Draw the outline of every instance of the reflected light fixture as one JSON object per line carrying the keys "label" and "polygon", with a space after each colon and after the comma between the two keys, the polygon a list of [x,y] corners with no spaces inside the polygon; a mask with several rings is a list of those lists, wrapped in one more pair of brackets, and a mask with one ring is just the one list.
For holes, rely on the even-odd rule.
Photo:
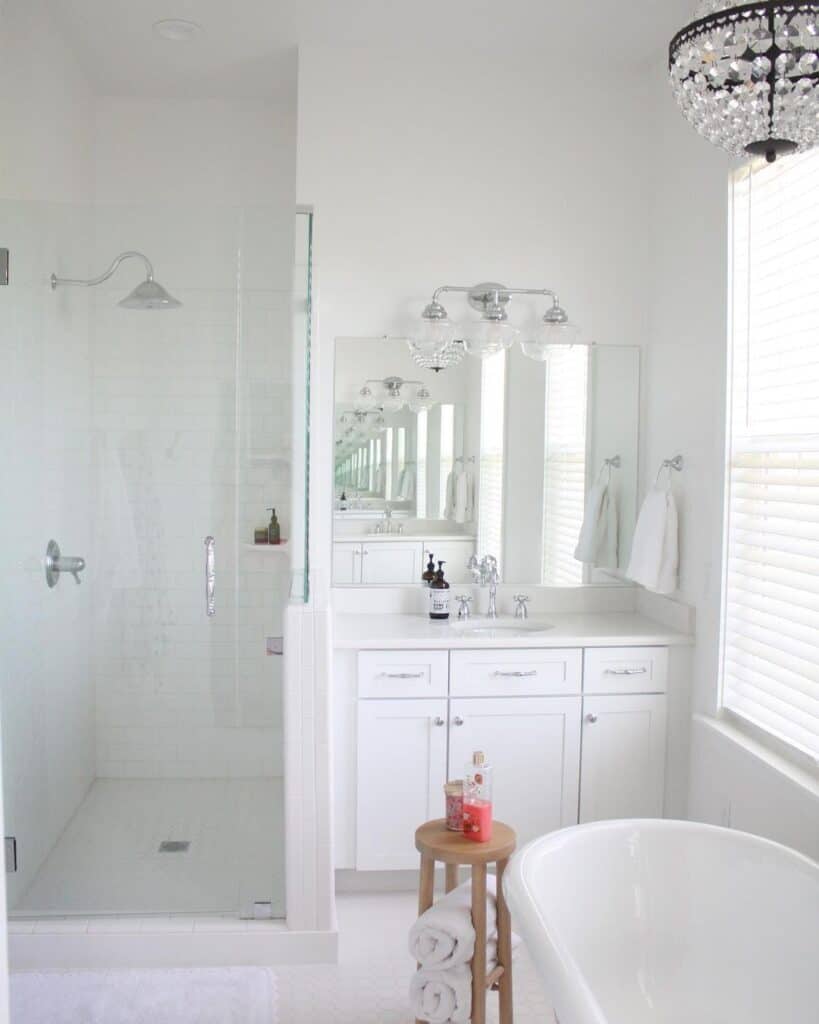
{"label": "reflected light fixture", "polygon": [[736,3],[731,0],[706,0],[698,5],[694,21],[677,33],[669,46],[669,71],[672,90],[684,116],[702,136],[734,156],[764,156],[770,164],[783,155],[811,149],[819,137],[819,3],[782,2]]}
{"label": "reflected light fixture", "polygon": [[146,272],[146,279],[130,292],[126,297],[119,301],[118,305],[123,308],[143,310],[164,310],[182,307],[182,303],[170,295],[163,286],[154,280],[152,263],[141,252],[127,251],[118,255],[104,273],[92,279],[76,279],[60,278],[52,274],[50,280],[52,291],[59,286],[73,286],[94,287],[108,280],[125,260],[136,258],[143,262]]}
{"label": "reflected light fixture", "polygon": [[[542,351],[544,344],[576,344],[578,329],[569,320],[555,293],[549,289],[510,288],[492,281],[469,287],[443,286],[436,289],[430,302],[422,312],[417,332],[408,341],[410,352],[416,363],[437,370],[458,364],[465,352],[479,358],[488,358],[520,341],[523,354],[542,362],[546,357]],[[553,304],[538,327],[531,331],[522,330],[509,322],[508,309],[514,295],[543,296],[552,298]],[[460,328],[452,322],[439,297],[445,293],[465,293],[468,304],[481,315]]]}

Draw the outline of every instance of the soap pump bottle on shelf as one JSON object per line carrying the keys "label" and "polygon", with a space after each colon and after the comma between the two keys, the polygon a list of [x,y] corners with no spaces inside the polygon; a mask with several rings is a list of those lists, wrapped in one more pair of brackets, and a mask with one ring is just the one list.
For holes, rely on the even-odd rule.
{"label": "soap pump bottle on shelf", "polygon": [[429,559],[427,566],[421,577],[424,584],[429,588],[435,579],[436,573],[435,571],[434,556],[432,552],[427,552]]}
{"label": "soap pump bottle on shelf", "polygon": [[463,831],[466,838],[476,842],[488,842],[492,836],[492,768],[486,761],[483,751],[475,751],[472,760],[466,767],[463,796]]}
{"label": "soap pump bottle on shelf", "polygon": [[281,543],[281,536],[280,525],[276,515],[275,508],[269,507],[268,510],[271,511],[271,518],[268,527],[268,543],[272,545],[277,545]]}
{"label": "soap pump bottle on shelf", "polygon": [[445,620],[449,618],[450,584],[445,580],[443,567],[446,562],[438,561],[439,568],[430,586],[430,618],[434,620]]}

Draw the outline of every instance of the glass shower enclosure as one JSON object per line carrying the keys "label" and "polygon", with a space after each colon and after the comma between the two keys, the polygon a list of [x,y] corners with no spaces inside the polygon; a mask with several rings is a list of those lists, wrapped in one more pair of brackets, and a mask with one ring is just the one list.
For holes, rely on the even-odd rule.
{"label": "glass shower enclosure", "polygon": [[[12,253],[9,285],[0,289],[5,372],[2,378],[0,474],[5,483],[2,517],[2,739],[10,917],[203,914],[263,918],[284,916],[284,830],[281,636],[285,603],[307,598],[306,427],[310,308],[310,213],[299,213],[289,225],[266,206],[197,208],[7,202],[0,205],[4,243]],[[125,309],[117,304],[145,276],[137,260],[125,263],[112,278],[94,288],[48,286],[49,275],[88,279],[128,248],[148,254],[162,283],[183,305],[167,311]],[[46,553],[50,541],[78,561],[47,578]],[[259,544],[273,508],[281,525],[281,545]],[[272,251],[292,253],[286,265]]]}

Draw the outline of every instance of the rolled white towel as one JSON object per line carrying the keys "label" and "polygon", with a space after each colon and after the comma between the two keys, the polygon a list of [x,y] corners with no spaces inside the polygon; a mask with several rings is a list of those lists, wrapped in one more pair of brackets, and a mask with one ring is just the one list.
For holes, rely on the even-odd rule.
{"label": "rolled white towel", "polygon": [[412,1011],[415,1018],[437,1024],[467,1024],[471,1015],[472,978],[470,969],[465,963],[447,970],[418,970],[413,977],[410,986],[410,998]]}
{"label": "rolled white towel", "polygon": [[[423,968],[443,970],[469,962],[474,954],[475,944],[475,934],[471,916],[471,882],[466,882],[443,897],[419,917],[410,930],[409,937],[409,949],[412,956]],[[490,875],[487,879],[487,943],[496,942],[496,920],[495,877]]]}

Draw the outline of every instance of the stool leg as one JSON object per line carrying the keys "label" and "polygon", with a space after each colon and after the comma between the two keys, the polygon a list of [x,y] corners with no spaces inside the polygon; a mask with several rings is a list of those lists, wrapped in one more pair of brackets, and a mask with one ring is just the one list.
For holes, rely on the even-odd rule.
{"label": "stool leg", "polygon": [[[421,858],[420,871],[419,891],[418,910],[419,916],[427,910],[433,905],[434,897],[434,876],[435,862],[433,858],[427,857],[422,854]],[[426,1022],[416,1019],[415,1024],[426,1024]]]}
{"label": "stool leg", "polygon": [[498,962],[504,969],[499,981],[499,1024],[513,1024],[512,944],[511,937],[511,918],[503,891],[503,875],[508,863],[507,858],[498,862],[496,866],[498,951]]}
{"label": "stool leg", "polygon": [[433,858],[422,855],[421,857],[419,891],[419,899],[418,908],[419,916],[432,906],[434,899],[434,872],[435,862]]}
{"label": "stool leg", "polygon": [[447,894],[458,887],[459,881],[459,865],[447,863],[445,867],[445,890]]}
{"label": "stool leg", "polygon": [[471,1024],[486,1024],[486,982],[487,970],[486,957],[487,949],[486,920],[486,864],[477,864],[472,867],[472,887],[471,904],[472,920],[476,938],[475,952],[472,961],[472,1009]]}

